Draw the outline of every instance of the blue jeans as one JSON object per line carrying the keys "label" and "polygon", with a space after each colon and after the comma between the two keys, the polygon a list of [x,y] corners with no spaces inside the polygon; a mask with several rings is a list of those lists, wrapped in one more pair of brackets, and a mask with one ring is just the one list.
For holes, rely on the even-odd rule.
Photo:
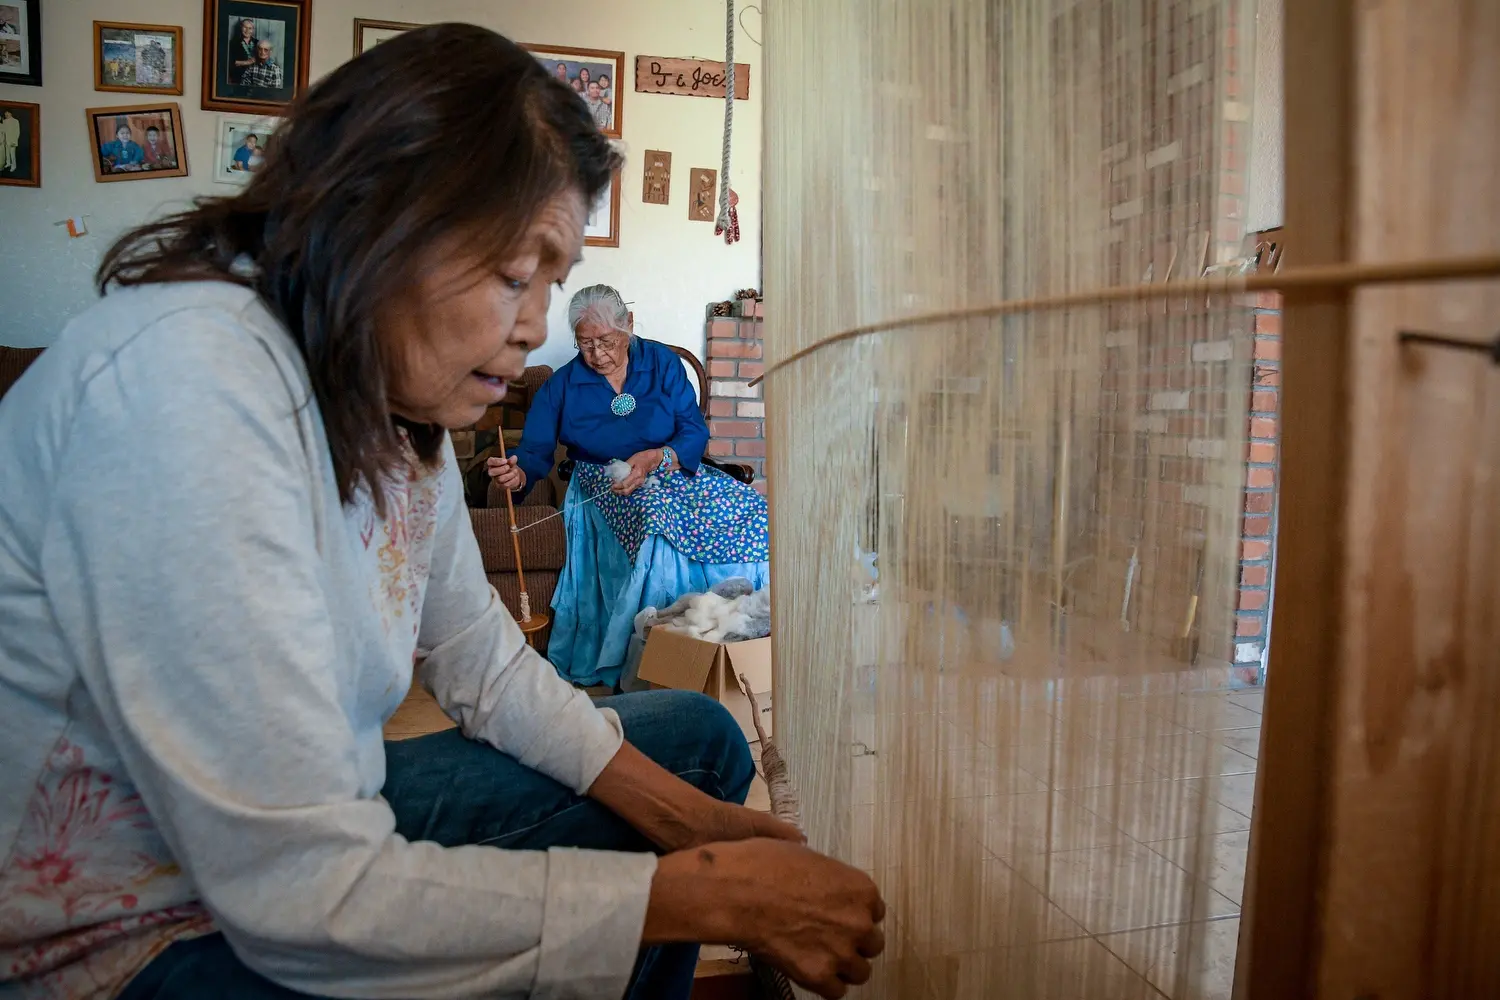
{"label": "blue jeans", "polygon": [[[555,846],[634,852],[652,851],[656,848],[614,813],[489,747],[452,731],[386,744],[387,776],[383,794],[396,816],[396,831],[411,841],[426,840],[449,846],[478,844],[510,849],[539,850]],[[743,804],[755,770],[744,736],[728,711],[704,695],[679,691],[651,691],[599,699],[598,704],[617,711],[627,739],[651,759],[717,799]],[[219,933],[170,945],[128,984],[118,1000],[290,1000],[309,996],[274,984],[242,964]],[[642,949],[626,1000],[686,1000],[691,995],[698,945],[681,944]]]}

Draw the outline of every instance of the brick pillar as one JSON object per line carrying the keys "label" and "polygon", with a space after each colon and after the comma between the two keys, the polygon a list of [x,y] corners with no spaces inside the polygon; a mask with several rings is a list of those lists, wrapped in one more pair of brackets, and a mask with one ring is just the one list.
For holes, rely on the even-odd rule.
{"label": "brick pillar", "polygon": [[1241,680],[1258,683],[1266,645],[1269,639],[1271,595],[1278,489],[1280,360],[1281,336],[1281,295],[1269,292],[1256,295],[1254,317],[1254,369],[1248,431],[1247,467],[1235,651],[1235,661]]}
{"label": "brick pillar", "polygon": [[764,425],[765,407],[760,386],[750,387],[748,381],[763,373],[763,326],[764,304],[756,302],[753,317],[715,317],[709,321],[707,334],[709,383],[710,387],[709,422],[711,437],[707,454],[717,459],[748,465],[755,471],[754,488],[765,494],[764,465],[766,446]]}

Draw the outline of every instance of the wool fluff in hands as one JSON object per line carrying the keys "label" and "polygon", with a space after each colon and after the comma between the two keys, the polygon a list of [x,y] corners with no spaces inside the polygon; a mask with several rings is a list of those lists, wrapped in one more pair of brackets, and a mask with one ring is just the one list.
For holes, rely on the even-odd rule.
{"label": "wool fluff in hands", "polygon": [[[615,458],[606,467],[606,472],[616,485],[626,480],[632,472],[632,468],[629,463]],[[647,476],[642,485],[648,488],[655,488],[658,484],[658,478],[654,475]]]}

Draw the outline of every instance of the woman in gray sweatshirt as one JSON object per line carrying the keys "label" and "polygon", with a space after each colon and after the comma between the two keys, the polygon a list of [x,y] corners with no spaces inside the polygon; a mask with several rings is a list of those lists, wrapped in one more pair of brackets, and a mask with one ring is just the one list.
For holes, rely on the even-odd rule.
{"label": "woman in gray sweatshirt", "polygon": [[[753,768],[736,723],[712,700],[665,691],[590,702],[530,649],[484,576],[447,430],[473,424],[545,339],[548,296],[581,256],[585,212],[620,166],[580,99],[517,46],[482,28],[443,24],[403,34],[338,69],[301,98],[249,186],[124,236],[99,270],[106,301],[79,315],[0,403],[0,993],[24,996],[153,1000],[349,997],[686,998],[698,942],[740,943],[827,997],[865,979],[881,945],[882,901],[868,876],[803,848],[793,829],[741,807]],[[381,732],[416,675],[460,729],[388,746]]]}

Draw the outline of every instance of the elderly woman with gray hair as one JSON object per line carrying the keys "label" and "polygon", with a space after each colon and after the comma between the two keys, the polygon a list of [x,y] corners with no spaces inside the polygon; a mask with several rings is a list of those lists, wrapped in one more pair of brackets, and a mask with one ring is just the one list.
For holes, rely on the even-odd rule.
{"label": "elderly woman with gray hair", "polygon": [[562,443],[576,466],[564,502],[568,557],[553,600],[554,622],[547,655],[563,676],[579,684],[618,686],[636,614],[647,606],[665,607],[684,594],[705,591],[728,578],[743,577],[758,589],[768,583],[768,526],[766,502],[756,491],[701,461],[710,435],[680,360],[665,345],[633,337],[631,315],[617,290],[597,284],[579,291],[570,302],[569,319],[579,353],[540,388],[529,409],[521,444],[509,459],[491,459],[488,471],[500,486],[520,492],[550,473],[557,444]]}

